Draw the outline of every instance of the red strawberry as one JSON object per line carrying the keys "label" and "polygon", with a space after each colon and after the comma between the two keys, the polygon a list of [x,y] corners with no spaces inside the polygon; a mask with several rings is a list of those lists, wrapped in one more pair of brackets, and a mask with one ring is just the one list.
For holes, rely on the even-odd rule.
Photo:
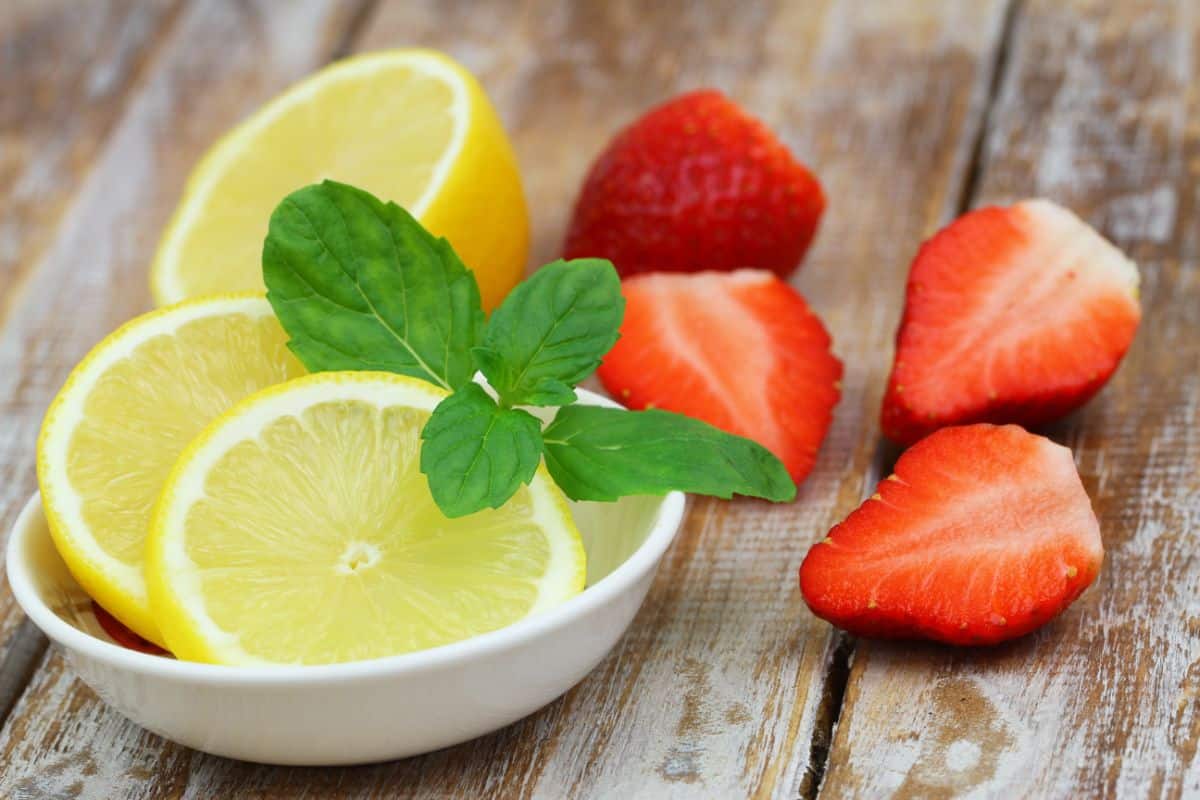
{"label": "red strawberry", "polygon": [[941,429],[900,456],[893,475],[881,483],[876,493],[811,549],[800,570],[800,587],[813,613],[857,635],[885,638],[925,638],[953,644],[990,644],[1017,637],[1038,628],[1066,608],[1096,577],[1104,555],[1098,525],[1068,449],[1016,426],[974,425]]}
{"label": "red strawberry", "polygon": [[167,651],[148,641],[132,631],[120,622],[96,602],[92,601],[91,605],[95,617],[100,626],[109,637],[117,644],[129,649],[153,655],[168,655]]}
{"label": "red strawberry", "polygon": [[593,164],[576,204],[565,245],[565,257],[602,257],[612,260],[623,277],[649,271],[693,272],[703,269],[730,270],[743,267],[766,268],[786,278],[799,264],[813,237],[826,201],[817,179],[787,151],[766,126],[715,90],[700,90],[680,96],[652,110],[621,132]]}
{"label": "red strawberry", "polygon": [[911,443],[941,426],[981,421],[1032,426],[1055,420],[1086,402],[1106,383],[1129,347],[1140,319],[1137,266],[1071,212],[1046,200],[1030,200],[1008,207],[989,207],[967,213],[924,243],[911,266],[904,314],[897,337],[896,356],[882,411],[883,432],[900,443]]}
{"label": "red strawberry", "polygon": [[620,338],[597,372],[607,391],[634,409],[656,407],[699,418],[721,429],[756,440],[780,458],[798,483],[811,471],[840,393],[841,362],[830,353],[831,338],[799,293],[769,272],[760,270],[688,274],[649,274],[623,280],[622,286],[627,305]]}

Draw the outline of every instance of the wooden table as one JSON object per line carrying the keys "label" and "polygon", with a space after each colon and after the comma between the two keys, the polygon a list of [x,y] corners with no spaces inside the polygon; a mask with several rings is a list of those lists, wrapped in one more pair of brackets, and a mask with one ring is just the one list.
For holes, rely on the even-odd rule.
{"label": "wooden table", "polygon": [[[831,201],[816,244],[795,281],[829,325],[846,368],[842,400],[817,468],[792,506],[698,500],[630,632],[606,661],[565,697],[516,725],[476,741],[423,757],[353,769],[283,769],[232,762],[185,749],[138,729],[98,702],[0,589],[0,798],[457,797],[1200,797],[1200,114],[1200,1],[902,0],[747,3],[370,2],[231,0],[4,0],[0,15],[0,524],[6,529],[35,485],[33,447],[43,411],[69,369],[104,333],[149,306],[145,269],[192,162],[222,131],[290,82],[348,51],[417,44],[446,49],[480,76],[514,137],[533,209],[536,264],[557,255],[569,209],[586,166],[611,133],[643,109],[686,88],[717,85],[767,121],[824,182]],[[879,445],[878,414],[908,264],[920,240],[967,207],[1044,194],[1076,210],[1140,262],[1145,318],[1132,352],[1107,389],[1087,407],[1047,432],[1072,448],[1101,522],[1108,557],[1097,584],[1059,620],[1023,640],[985,651],[854,641],[810,616],[799,597],[795,572],[808,546],[860,502],[894,453]]]}

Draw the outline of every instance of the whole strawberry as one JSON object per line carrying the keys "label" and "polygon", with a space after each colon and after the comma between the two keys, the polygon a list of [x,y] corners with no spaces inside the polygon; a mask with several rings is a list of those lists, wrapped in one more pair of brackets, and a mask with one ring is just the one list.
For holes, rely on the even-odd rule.
{"label": "whole strawberry", "polygon": [[826,200],[817,180],[762,123],[715,90],[699,90],[678,97],[648,112],[619,134],[593,164],[575,206],[564,249],[566,258],[601,257],[611,260],[623,276],[652,271],[732,270],[743,267],[765,268],[785,278],[798,266],[814,235]]}

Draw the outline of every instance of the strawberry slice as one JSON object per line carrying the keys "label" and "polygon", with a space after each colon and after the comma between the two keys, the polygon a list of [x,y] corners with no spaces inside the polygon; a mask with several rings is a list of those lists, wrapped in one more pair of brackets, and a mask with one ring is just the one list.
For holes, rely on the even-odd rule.
{"label": "strawberry slice", "polygon": [[685,93],[651,110],[617,135],[592,165],[576,202],[564,247],[565,258],[602,257],[612,261],[622,276],[661,271],[733,270],[744,267],[771,269],[784,278],[797,268],[814,237],[826,202],[821,186],[814,176],[766,126],[715,89]]}
{"label": "strawberry slice", "polygon": [[95,617],[100,626],[109,637],[117,644],[129,649],[153,655],[170,655],[167,651],[138,635],[121,623],[96,602],[92,600],[91,605]]}
{"label": "strawberry slice", "polygon": [[793,288],[765,269],[683,274],[652,273],[625,279],[621,284],[627,305],[620,338],[597,372],[608,392],[633,409],[656,407],[698,418],[726,431],[755,440],[779,457],[798,484],[811,470],[840,395],[841,362],[830,352],[831,340],[822,323]]}
{"label": "strawberry slice", "polygon": [[1104,555],[1098,525],[1068,449],[1016,426],[973,425],[941,429],[907,450],[873,496],[811,548],[800,569],[800,588],[813,613],[857,635],[882,638],[924,638],[954,644],[991,644],[1021,636],[1042,625],[1065,609],[1096,578]]}
{"label": "strawberry slice", "polygon": [[1055,420],[1086,402],[1106,383],[1129,347],[1140,319],[1137,267],[1075,214],[1046,200],[1030,200],[1008,207],[989,207],[967,213],[924,243],[911,266],[904,313],[897,337],[896,355],[882,410],[882,428],[890,438],[906,445],[942,426],[973,422],[1018,423],[1029,427]]}

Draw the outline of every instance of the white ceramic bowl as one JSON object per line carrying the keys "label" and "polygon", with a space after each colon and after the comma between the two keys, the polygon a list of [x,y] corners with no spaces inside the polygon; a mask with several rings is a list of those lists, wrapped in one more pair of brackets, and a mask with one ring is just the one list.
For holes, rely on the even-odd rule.
{"label": "white ceramic bowl", "polygon": [[17,520],[7,546],[7,572],[14,596],[34,623],[64,650],[77,673],[99,696],[132,721],[171,740],[214,754],[251,761],[292,765],[333,765],[378,761],[422,753],[474,738],[524,717],[567,691],[599,663],[628,627],[643,600],[661,558],[677,532],[685,508],[685,496],[676,492],[663,497],[628,497],[616,503],[580,503],[572,505],[589,559],[586,591],[561,606],[494,632],[438,648],[386,658],[326,666],[230,667],[191,663],[137,652],[113,643],[93,616],[90,600],[70,575],[52,543],[37,494],[32,497]]}

